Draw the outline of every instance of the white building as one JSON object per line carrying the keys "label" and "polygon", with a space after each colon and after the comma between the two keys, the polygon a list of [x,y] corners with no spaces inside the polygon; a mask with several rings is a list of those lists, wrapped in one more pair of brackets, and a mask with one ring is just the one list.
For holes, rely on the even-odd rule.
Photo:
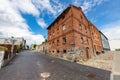
{"label": "white building", "polygon": [[14,43],[14,45],[21,45],[23,50],[24,49],[26,48],[26,40],[23,39],[25,38],[19,37],[15,37],[13,38],[0,38],[0,44],[10,44]]}

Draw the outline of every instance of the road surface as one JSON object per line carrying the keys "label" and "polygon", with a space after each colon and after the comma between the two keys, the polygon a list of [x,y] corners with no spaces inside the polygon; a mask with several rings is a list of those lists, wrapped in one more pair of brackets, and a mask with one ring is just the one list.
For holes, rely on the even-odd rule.
{"label": "road surface", "polygon": [[93,68],[91,67],[78,64],[63,60],[52,57],[43,54],[32,52],[34,51],[25,50],[27,51],[23,51],[16,56],[9,64],[0,70],[0,80],[110,80],[110,71],[100,70],[102,69]]}

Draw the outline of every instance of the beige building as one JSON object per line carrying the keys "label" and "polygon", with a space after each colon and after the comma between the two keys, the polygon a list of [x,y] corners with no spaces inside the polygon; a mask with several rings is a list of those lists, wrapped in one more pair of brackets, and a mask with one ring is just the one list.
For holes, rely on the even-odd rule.
{"label": "beige building", "polygon": [[36,51],[39,52],[46,53],[44,54],[48,53],[48,46],[49,46],[47,42],[46,42],[42,44],[41,44],[36,47]]}
{"label": "beige building", "polygon": [[24,38],[20,37],[16,37],[12,38],[0,38],[0,44],[8,44],[21,45],[23,50],[24,49],[26,48],[26,40]]}

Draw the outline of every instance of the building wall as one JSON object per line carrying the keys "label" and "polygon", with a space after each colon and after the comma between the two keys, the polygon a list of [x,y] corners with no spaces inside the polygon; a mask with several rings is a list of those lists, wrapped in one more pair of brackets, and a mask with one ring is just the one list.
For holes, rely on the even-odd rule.
{"label": "building wall", "polygon": [[[24,48],[25,50],[26,44],[26,40],[23,39],[25,38],[19,37],[15,37],[14,39],[13,37],[14,43],[14,45],[21,45],[23,50]],[[12,44],[12,38],[0,38],[0,44]]]}
{"label": "building wall", "polygon": [[98,29],[91,23],[90,27],[91,35],[92,40],[93,44],[94,53],[98,51],[99,52],[101,52],[103,48],[102,45],[102,43],[100,33]]}
{"label": "building wall", "polygon": [[[78,7],[72,6],[69,7],[59,16],[58,17],[48,28],[48,37],[49,49],[49,53],[60,54],[68,54],[73,56],[74,55],[75,57],[82,56],[82,58],[84,58],[88,59],[92,57],[96,51],[102,51],[102,46],[101,42],[100,35],[99,31],[94,25],[90,24],[86,17],[82,11],[82,9]],[[63,25],[67,26],[65,27],[67,28],[63,30]],[[66,39],[66,43],[62,43],[64,42],[64,38]]]}
{"label": "building wall", "polygon": [[49,46],[47,42],[44,43],[36,46],[36,51],[39,52],[46,53],[44,54],[48,53],[48,50]]}

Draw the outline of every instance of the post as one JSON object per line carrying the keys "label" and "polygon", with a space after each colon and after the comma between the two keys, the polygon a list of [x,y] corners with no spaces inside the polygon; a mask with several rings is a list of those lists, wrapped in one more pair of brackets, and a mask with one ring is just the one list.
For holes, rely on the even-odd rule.
{"label": "post", "polygon": [[12,45],[11,50],[11,59],[13,57],[14,49],[14,44],[15,42],[14,37],[11,37],[11,41]]}
{"label": "post", "polygon": [[0,51],[0,70],[3,65],[4,63],[4,57],[5,51]]}

